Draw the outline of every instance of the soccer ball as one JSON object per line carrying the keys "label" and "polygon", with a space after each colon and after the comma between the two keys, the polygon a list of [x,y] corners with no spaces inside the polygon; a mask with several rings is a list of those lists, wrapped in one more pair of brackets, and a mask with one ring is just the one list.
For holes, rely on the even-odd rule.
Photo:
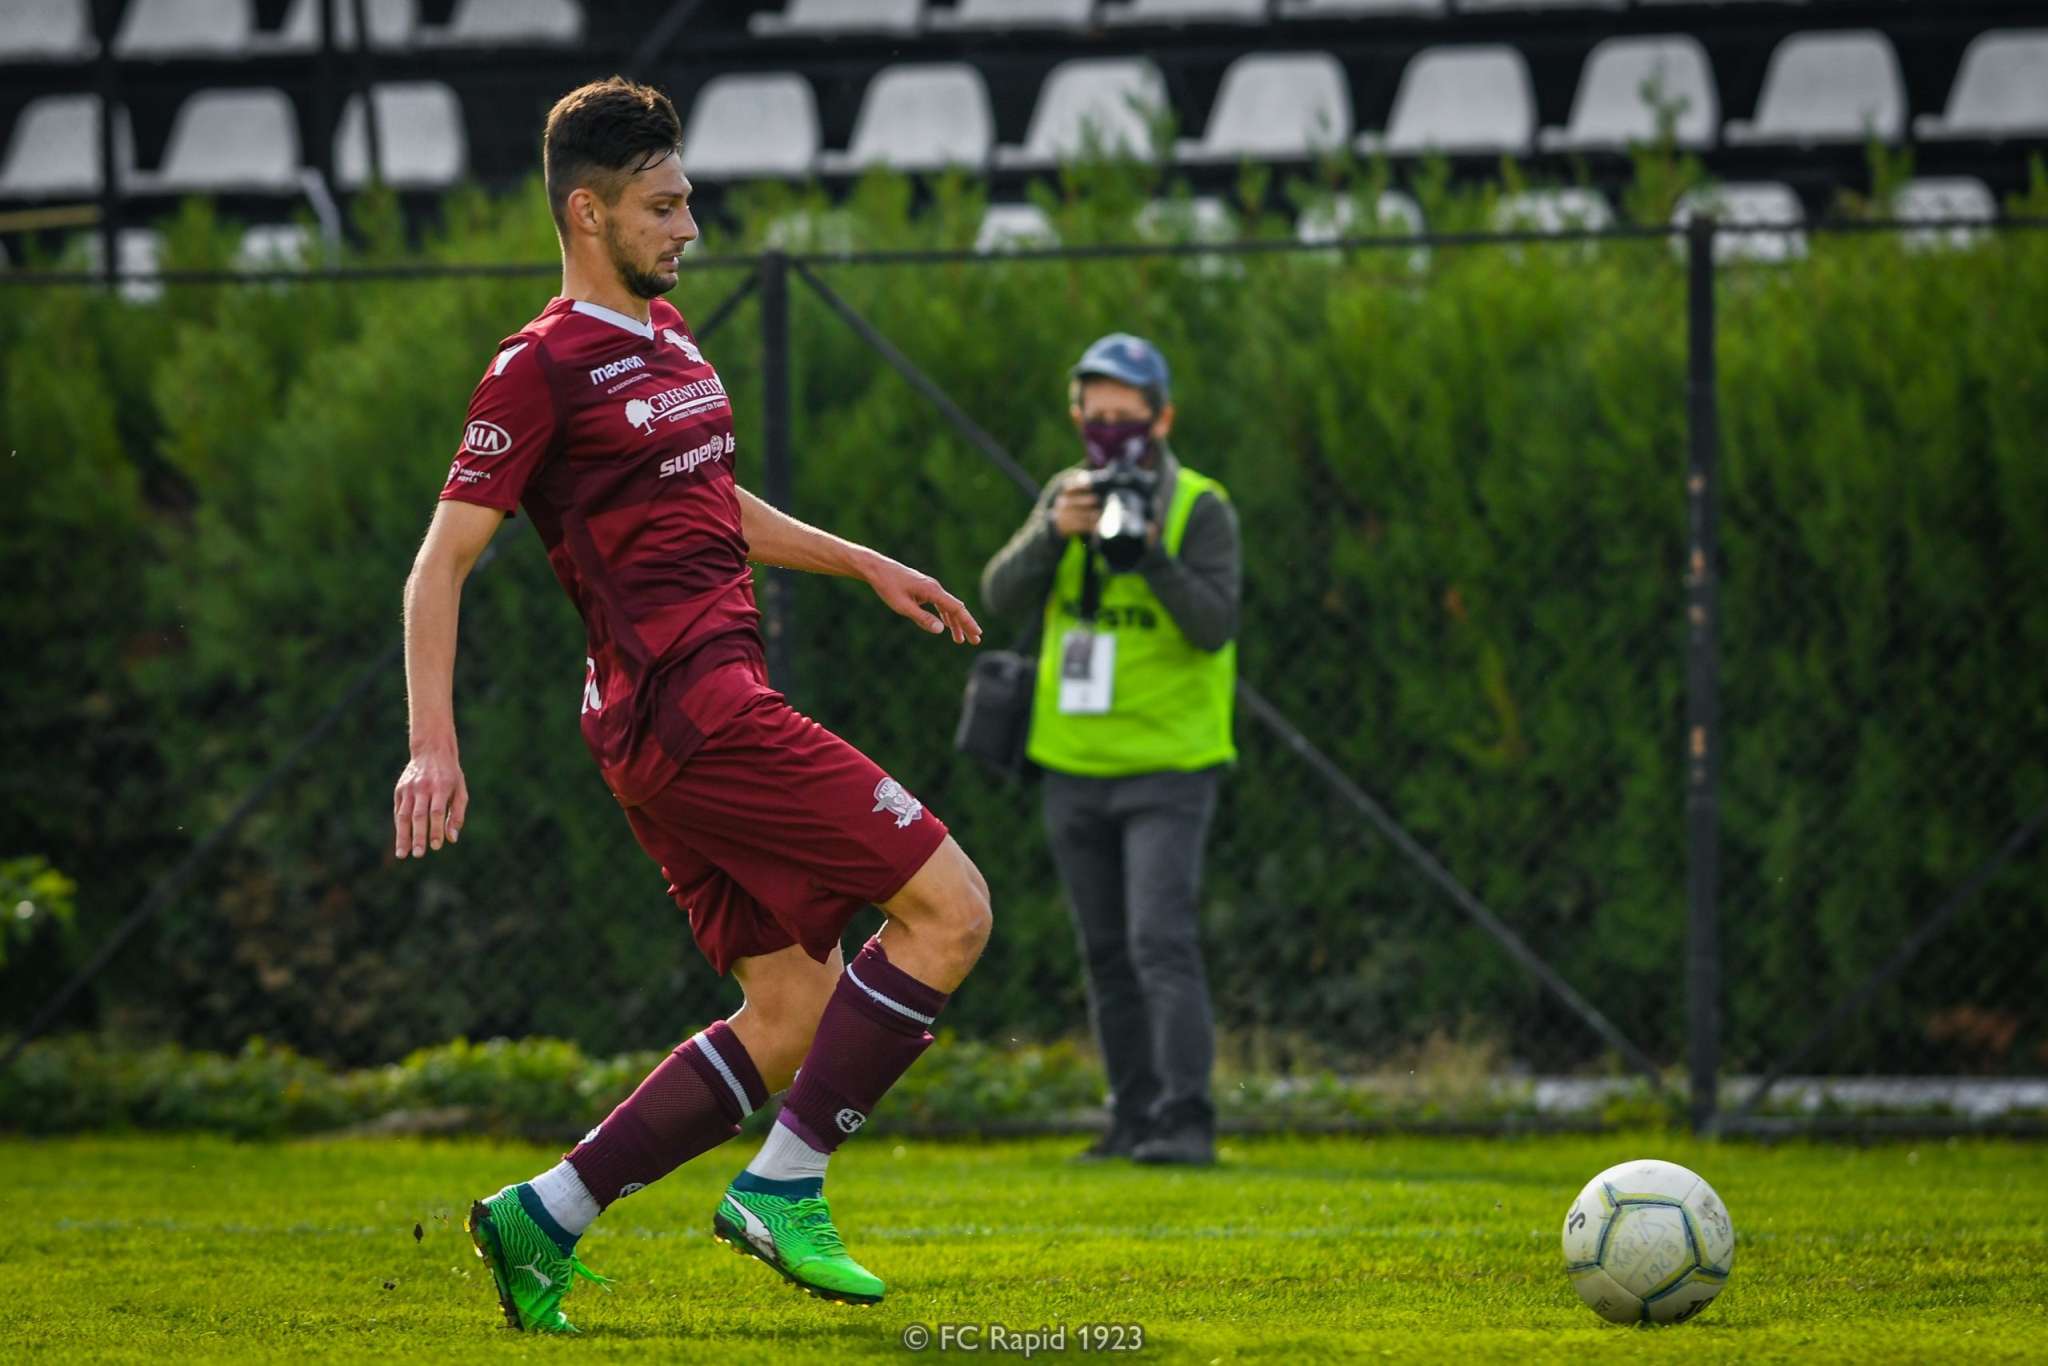
{"label": "soccer ball", "polygon": [[1565,1268],[1582,1300],[1602,1317],[1617,1323],[1680,1323],[1694,1316],[1722,1290],[1732,1269],[1735,1239],[1729,1212],[1706,1181],[1681,1165],[1645,1158],[1618,1164],[1592,1178],[1566,1213],[1562,1239]]}

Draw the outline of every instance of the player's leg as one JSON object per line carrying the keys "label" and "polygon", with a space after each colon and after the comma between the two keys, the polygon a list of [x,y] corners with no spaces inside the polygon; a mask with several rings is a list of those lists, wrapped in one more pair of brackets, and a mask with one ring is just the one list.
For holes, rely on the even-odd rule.
{"label": "player's leg", "polygon": [[1214,1052],[1212,1008],[1199,942],[1199,890],[1204,848],[1220,785],[1220,769],[1200,772],[1155,774],[1131,781],[1126,790],[1131,806],[1124,819],[1126,898],[1130,916],[1131,952],[1150,1014],[1155,1067],[1162,1090],[1152,1116],[1152,1133],[1132,1154],[1140,1162],[1203,1164],[1213,1161],[1214,1112],[1210,1086]]}
{"label": "player's leg", "polygon": [[1087,1159],[1127,1157],[1145,1136],[1149,1115],[1159,1092],[1148,1013],[1130,952],[1121,825],[1107,802],[1117,780],[1070,776],[1048,772],[1043,779],[1044,814],[1054,861],[1071,903],[1083,960],[1091,1020],[1109,1082],[1112,1122],[1109,1131],[1080,1155]]}
{"label": "player's leg", "polygon": [[855,1303],[877,1303],[885,1291],[883,1283],[846,1255],[822,1192],[831,1153],[863,1125],[880,1099],[934,1040],[929,1028],[986,943],[992,923],[987,883],[949,835],[902,888],[882,903],[887,922],[840,975],[789,1094],[761,1150],[732,1184],[713,1221],[718,1235],[751,1252],[815,1295]]}
{"label": "player's leg", "polygon": [[[837,963],[821,964],[774,931],[745,890],[671,836],[658,808],[628,810],[637,837],[671,880],[670,892],[691,915],[693,931],[717,967],[747,968],[740,978],[749,1000],[732,1019],[715,1021],[671,1052],[620,1105],[552,1168],[474,1204],[468,1225],[479,1254],[490,1265],[507,1320],[515,1328],[551,1332],[574,1331],[559,1308],[577,1276],[591,1277],[574,1252],[579,1238],[605,1209],[737,1134],[745,1116],[766,1101],[771,1089],[753,1055],[755,1043],[765,1048],[775,1087],[787,1083],[789,1070],[834,983]],[[776,1030],[759,1027],[770,1017],[791,1022]],[[736,961],[727,956],[751,949],[766,950]]]}

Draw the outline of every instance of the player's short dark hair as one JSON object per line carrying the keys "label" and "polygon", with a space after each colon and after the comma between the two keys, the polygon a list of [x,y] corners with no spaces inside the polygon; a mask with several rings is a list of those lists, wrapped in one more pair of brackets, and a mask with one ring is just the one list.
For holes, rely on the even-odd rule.
{"label": "player's short dark hair", "polygon": [[550,206],[559,231],[566,233],[566,203],[571,192],[580,187],[590,188],[608,204],[616,203],[629,178],[679,150],[681,128],[671,100],[651,86],[615,76],[578,87],[556,101],[547,118],[543,139],[544,178]]}

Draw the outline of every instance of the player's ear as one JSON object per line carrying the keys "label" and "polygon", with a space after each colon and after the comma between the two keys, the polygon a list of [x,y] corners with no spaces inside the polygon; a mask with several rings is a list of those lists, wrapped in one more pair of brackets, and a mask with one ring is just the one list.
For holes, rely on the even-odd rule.
{"label": "player's ear", "polygon": [[566,201],[566,219],[571,228],[595,235],[601,228],[601,203],[598,195],[588,187],[578,187],[570,192]]}
{"label": "player's ear", "polygon": [[1155,438],[1164,440],[1170,434],[1176,414],[1175,407],[1170,401],[1160,410],[1152,428],[1152,433]]}

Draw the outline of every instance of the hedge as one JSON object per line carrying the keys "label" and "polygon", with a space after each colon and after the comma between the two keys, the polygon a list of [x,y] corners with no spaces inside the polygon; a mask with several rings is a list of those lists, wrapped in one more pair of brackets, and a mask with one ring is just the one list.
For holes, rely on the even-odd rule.
{"label": "hedge", "polygon": [[[1034,472],[1072,462],[1063,373],[1086,340],[1118,327],[1154,337],[1175,364],[1180,454],[1228,484],[1246,530],[1245,675],[1659,1059],[1683,1047],[1685,288],[1678,257],[1651,242],[1101,261],[818,268]],[[0,325],[13,530],[0,550],[9,662],[0,686],[6,855],[38,855],[79,883],[76,927],[10,953],[0,1022],[17,1021],[393,638],[401,584],[484,359],[552,291],[547,280],[423,278],[390,283],[169,288],[152,304],[66,288],[12,291]],[[1731,1062],[1767,1062],[1894,945],[2048,790],[2048,543],[2048,239],[2014,231],[1957,251],[1914,251],[1892,234],[1816,235],[1803,262],[1722,272],[1724,883]],[[414,865],[389,859],[389,786],[404,757],[402,680],[392,670],[112,973],[73,1022],[230,1051],[253,1033],[338,1063],[378,1063],[452,1036],[550,1034],[603,1054],[681,1038],[738,997],[705,969],[576,738],[582,637],[527,528],[515,521],[465,596],[457,708],[475,807],[461,848]],[[1245,757],[1220,810],[1203,911],[1220,1016],[1256,1060],[1300,1068],[1389,1050],[1445,1029],[1487,1033],[1541,1067],[1590,1061],[1599,1046],[1277,745],[1241,724]],[[1066,1037],[1086,1018],[1073,945],[1029,790],[992,782],[948,753],[967,656],[918,638],[853,584],[805,579],[795,589],[793,699],[864,746],[948,819],[996,888],[998,935],[947,1019],[966,1037]],[[1005,480],[800,287],[793,308],[796,511],[968,587],[1024,510]],[[1837,1065],[2018,1067],[2044,1063],[2038,846],[1835,1046]],[[743,194],[720,253],[834,237],[876,247],[967,243],[983,208],[977,186],[874,176],[836,208],[800,189]],[[362,201],[353,260],[545,261],[552,229],[533,191],[500,201],[452,195],[430,240],[408,248],[388,200]],[[1082,167],[1038,192],[1069,243],[1124,239],[1156,168]],[[706,346],[737,399],[742,478],[758,488],[759,328],[751,306]],[[194,203],[170,233],[170,266],[223,263],[234,233]],[[1500,188],[1418,184],[1433,228],[1483,227]],[[1645,158],[1629,211],[1658,222],[1697,169]],[[699,319],[743,274],[744,264],[686,275],[675,299]],[[1385,173],[1367,166],[1287,191],[1374,202]],[[1287,236],[1285,217],[1246,212],[1244,234]],[[2041,173],[2015,210],[2048,211]]]}

